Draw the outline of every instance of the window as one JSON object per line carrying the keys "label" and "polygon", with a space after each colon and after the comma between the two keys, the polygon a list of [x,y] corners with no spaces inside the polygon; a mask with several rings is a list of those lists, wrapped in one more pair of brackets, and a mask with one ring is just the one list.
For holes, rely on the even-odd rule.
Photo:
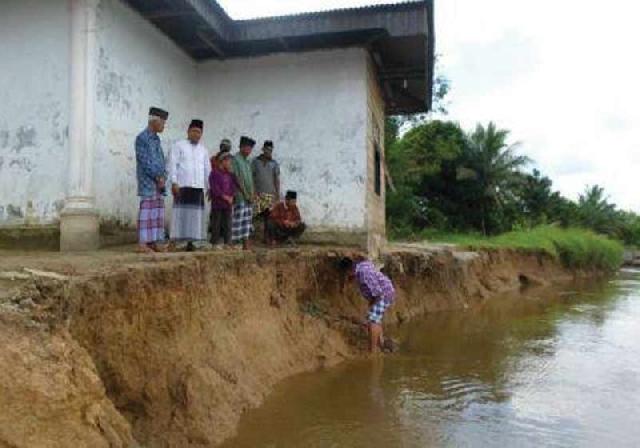
{"label": "window", "polygon": [[374,183],[375,193],[379,196],[381,196],[382,190],[382,181],[381,154],[379,146],[376,144],[374,147],[375,154],[374,157]]}

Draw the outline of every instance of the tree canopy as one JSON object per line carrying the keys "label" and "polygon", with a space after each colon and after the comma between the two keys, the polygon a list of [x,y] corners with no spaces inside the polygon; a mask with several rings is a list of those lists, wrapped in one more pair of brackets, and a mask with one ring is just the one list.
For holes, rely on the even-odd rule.
{"label": "tree canopy", "polygon": [[402,120],[390,119],[387,124],[387,163],[395,187],[387,196],[387,215],[392,234],[404,236],[427,229],[467,232],[478,232],[488,235],[545,224],[583,227],[621,240],[628,244],[638,245],[640,241],[640,219],[635,213],[622,211],[610,202],[602,187],[596,185],[587,187],[577,201],[572,201],[554,190],[552,180],[536,169],[529,170],[533,161],[518,152],[519,143],[511,141],[509,131],[498,127],[495,123],[479,124],[471,132],[465,132],[456,122],[437,120],[414,123],[410,130],[401,136]]}

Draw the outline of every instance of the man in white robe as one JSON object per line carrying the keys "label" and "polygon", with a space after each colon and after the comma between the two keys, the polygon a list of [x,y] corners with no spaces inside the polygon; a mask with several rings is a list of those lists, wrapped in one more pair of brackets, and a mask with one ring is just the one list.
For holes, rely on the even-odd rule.
{"label": "man in white robe", "polygon": [[187,139],[177,142],[169,153],[168,170],[174,202],[172,214],[170,237],[174,243],[186,243],[186,250],[194,250],[194,242],[202,242],[206,240],[204,220],[205,214],[205,191],[208,187],[208,181],[211,168],[208,150],[200,142],[203,132],[203,122],[199,120],[192,120],[188,130]]}

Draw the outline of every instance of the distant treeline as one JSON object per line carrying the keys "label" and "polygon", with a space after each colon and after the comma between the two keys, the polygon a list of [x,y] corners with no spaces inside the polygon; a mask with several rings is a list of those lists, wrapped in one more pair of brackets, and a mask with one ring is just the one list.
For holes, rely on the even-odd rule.
{"label": "distant treeline", "polygon": [[387,200],[387,214],[391,235],[399,239],[421,235],[425,230],[493,235],[545,225],[586,228],[621,241],[627,245],[640,246],[640,217],[634,213],[620,210],[608,198],[603,189],[597,185],[587,187],[577,201],[572,201],[554,190],[552,181],[537,170],[528,171],[531,159],[517,153],[517,144],[509,143],[509,131],[498,128],[493,122],[485,126],[479,124],[472,132],[465,132],[456,122],[435,120],[415,125],[400,138],[399,129],[403,124],[403,120],[391,118],[387,122],[387,162],[390,176]]}

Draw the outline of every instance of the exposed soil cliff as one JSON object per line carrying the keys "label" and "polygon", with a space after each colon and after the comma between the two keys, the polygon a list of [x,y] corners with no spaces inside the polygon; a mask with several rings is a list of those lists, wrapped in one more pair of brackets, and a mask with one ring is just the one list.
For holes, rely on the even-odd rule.
{"label": "exposed soil cliff", "polygon": [[129,424],[106,395],[104,386],[88,353],[72,338],[67,330],[59,327],[48,331],[18,313],[4,311],[0,316],[0,447],[124,447],[133,446],[133,439]]}
{"label": "exposed soil cliff", "polygon": [[[328,366],[359,354],[362,337],[358,322],[364,316],[365,304],[337,268],[338,253],[309,249],[245,254],[204,253],[180,257],[170,256],[147,262],[117,263],[79,272],[66,281],[37,281],[0,305],[0,447],[67,447],[132,446],[159,447],[214,446],[233,434],[242,411],[260,404],[276,382],[296,373]],[[429,250],[406,245],[384,255],[385,268],[397,285],[398,297],[387,322],[401,322],[426,312],[467,307],[500,292],[527,284],[566,280],[572,276],[547,256],[504,251],[485,253],[454,252],[444,248]]]}

